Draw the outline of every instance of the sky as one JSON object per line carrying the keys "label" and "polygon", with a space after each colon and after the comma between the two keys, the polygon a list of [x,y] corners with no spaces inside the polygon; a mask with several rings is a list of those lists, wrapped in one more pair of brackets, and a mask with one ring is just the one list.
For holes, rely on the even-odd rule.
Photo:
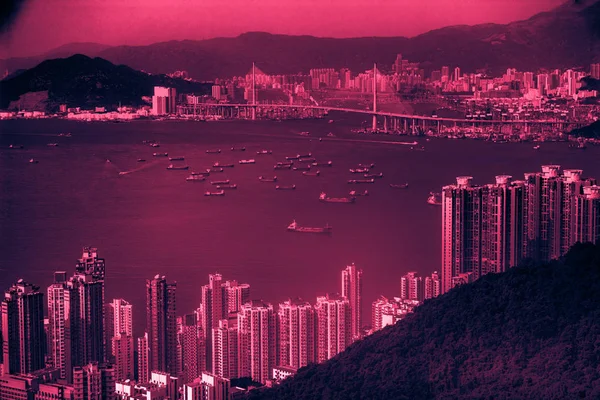
{"label": "sky", "polygon": [[504,23],[525,19],[539,12],[550,10],[566,0],[26,0],[11,24],[5,26],[0,34],[0,57],[37,55],[64,44],[75,42],[93,42],[111,45],[142,45],[169,40],[200,39],[236,36],[247,31],[262,31],[271,33],[328,37],[387,36],[412,36],[449,25],[489,23]]}

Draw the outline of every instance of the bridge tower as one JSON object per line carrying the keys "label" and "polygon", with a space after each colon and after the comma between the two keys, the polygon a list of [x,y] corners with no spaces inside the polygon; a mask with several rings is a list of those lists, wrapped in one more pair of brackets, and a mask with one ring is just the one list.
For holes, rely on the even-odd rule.
{"label": "bridge tower", "polygon": [[377,70],[376,63],[374,63],[373,74],[373,110],[372,129],[374,133],[377,129],[377,118],[375,113],[377,112]]}
{"label": "bridge tower", "polygon": [[252,92],[252,120],[256,120],[256,96],[255,75],[255,64],[253,61],[252,68],[252,88],[251,86]]}

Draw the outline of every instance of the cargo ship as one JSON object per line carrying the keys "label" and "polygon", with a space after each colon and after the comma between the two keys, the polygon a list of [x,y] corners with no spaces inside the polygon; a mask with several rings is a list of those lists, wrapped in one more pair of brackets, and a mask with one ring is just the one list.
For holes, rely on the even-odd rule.
{"label": "cargo ship", "polygon": [[305,171],[302,174],[305,176],[312,176],[316,177],[320,176],[320,171],[311,172]]}
{"label": "cargo ship", "polygon": [[300,159],[300,157],[298,156],[286,156],[285,159],[289,161],[296,161]]}
{"label": "cargo ship", "polygon": [[297,222],[294,219],[292,222],[287,228],[288,231],[298,232],[305,233],[315,233],[330,234],[332,231],[332,227],[328,225],[327,223],[325,227],[304,227],[298,226]]}
{"label": "cargo ship", "polygon": [[278,164],[274,166],[274,169],[276,170],[289,169],[287,170],[291,169],[291,164]]}
{"label": "cargo ship", "polygon": [[7,148],[12,149],[24,149],[24,146],[22,145],[14,145],[12,144]]}
{"label": "cargo ship", "polygon": [[349,192],[349,195],[354,197],[357,196],[368,196],[369,194],[370,193],[366,190],[365,190],[362,192],[358,192],[354,190]]}
{"label": "cargo ship", "polygon": [[310,171],[311,167],[310,165],[305,165],[307,166],[297,166],[292,168],[293,170],[298,171]]}
{"label": "cargo ship", "polygon": [[296,189],[296,185],[278,185],[274,187],[276,188],[274,189],[279,190],[294,190]]}
{"label": "cargo ship", "polygon": [[349,185],[350,184],[359,184],[374,183],[375,181],[375,180],[371,178],[372,179],[366,179],[348,180]]}
{"label": "cargo ship", "polygon": [[231,147],[231,151],[244,151],[247,149],[244,147]]}
{"label": "cargo ship", "polygon": [[243,159],[245,160],[241,160],[240,159],[239,164],[254,164],[256,163],[255,159],[247,159],[249,160]]}
{"label": "cargo ship", "polygon": [[210,168],[208,171],[213,173],[224,172],[224,169],[219,167],[212,167],[214,168]]}
{"label": "cargo ship", "polygon": [[205,181],[206,178],[204,176],[198,175],[189,175],[186,179],[186,181],[195,182],[201,182]]}
{"label": "cargo ship", "polygon": [[212,191],[207,191],[203,194],[206,196],[224,196],[225,194],[224,190],[219,190],[221,191],[210,192]]}
{"label": "cargo ship", "polygon": [[305,154],[299,154],[297,155],[298,159],[303,158],[308,158],[312,157],[312,153],[309,153]]}
{"label": "cargo ship", "polygon": [[408,188],[408,183],[405,183],[401,184],[390,184],[391,189],[392,188],[399,189],[404,189]]}
{"label": "cargo ship", "polygon": [[168,153],[164,152],[166,153],[158,153],[156,152],[152,154],[154,155],[152,156],[157,157],[168,157]]}
{"label": "cargo ship", "polygon": [[193,172],[193,171],[189,174],[192,176],[203,176],[205,177],[210,175],[209,169],[204,172]]}
{"label": "cargo ship", "polygon": [[179,156],[177,157],[171,157],[170,156],[169,161],[184,161],[184,157],[183,156]]}
{"label": "cargo ship", "polygon": [[58,145],[58,143],[48,143],[47,146],[52,147],[57,147]]}
{"label": "cargo ship", "polygon": [[219,154],[221,153],[221,149],[213,149],[211,150],[206,150],[206,153],[209,154]]}
{"label": "cargo ship", "polygon": [[272,150],[261,150],[256,152],[257,155],[263,155],[272,154]]}
{"label": "cargo ship", "polygon": [[313,162],[312,165],[315,166],[332,167],[332,161],[329,161],[325,162]]}
{"label": "cargo ship", "polygon": [[320,202],[339,203],[345,203],[350,204],[355,203],[356,199],[355,197],[347,197],[339,198],[327,197],[326,193],[322,192],[319,197]]}
{"label": "cargo ship", "polygon": [[219,181],[210,181],[211,185],[226,185],[230,183],[230,180],[223,180]]}
{"label": "cargo ship", "polygon": [[383,178],[383,173],[378,173],[380,174],[364,174],[363,176],[366,178]]}
{"label": "cargo ship", "polygon": [[215,168],[233,168],[234,166],[234,164],[221,164],[218,162],[217,162],[213,164],[214,169]]}
{"label": "cargo ship", "polygon": [[33,158],[32,157],[29,161],[29,163],[33,164],[37,164],[38,162],[38,160],[36,160]]}
{"label": "cargo ship", "polygon": [[272,178],[268,178],[261,176],[258,177],[259,181],[266,182],[276,182],[277,180],[277,176],[275,176]]}
{"label": "cargo ship", "polygon": [[350,171],[348,172],[353,173],[368,173],[369,171],[369,169],[367,168],[358,168],[352,169],[352,168],[348,170]]}
{"label": "cargo ship", "polygon": [[373,163],[369,164],[358,164],[358,168],[363,168],[370,169],[375,167],[375,164]]}
{"label": "cargo ship", "polygon": [[229,184],[225,185],[217,185],[216,188],[219,189],[237,189],[237,184]]}
{"label": "cargo ship", "polygon": [[167,170],[187,170],[190,168],[187,166],[176,166],[172,164],[170,164],[167,168]]}
{"label": "cargo ship", "polygon": [[431,205],[442,205],[441,196],[441,195],[442,194],[438,193],[431,192],[430,195],[427,200],[427,203]]}
{"label": "cargo ship", "polygon": [[138,157],[137,162],[146,162],[146,160],[141,158],[139,158]]}

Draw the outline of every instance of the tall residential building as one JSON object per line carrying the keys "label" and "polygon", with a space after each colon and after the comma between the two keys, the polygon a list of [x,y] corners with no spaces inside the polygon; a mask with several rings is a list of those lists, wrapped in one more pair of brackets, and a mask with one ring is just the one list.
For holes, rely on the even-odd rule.
{"label": "tall residential building", "polygon": [[114,370],[110,365],[100,364],[95,362],[82,366],[75,367],[73,373],[73,400],[112,400],[116,399]]}
{"label": "tall residential building", "polygon": [[183,383],[191,382],[198,377],[201,371],[198,370],[199,333],[197,318],[197,313],[191,313],[178,318],[178,353],[180,354],[179,367],[180,373],[178,375]]}
{"label": "tall residential building", "polygon": [[429,276],[425,277],[424,285],[425,287],[424,291],[425,299],[429,299],[437,297],[441,294],[441,280],[439,275],[437,271],[435,271]]}
{"label": "tall residential building", "polygon": [[591,64],[590,71],[590,76],[595,79],[600,79],[600,63],[594,63],[596,64]]}
{"label": "tall residential building", "polygon": [[452,80],[456,81],[460,80],[461,76],[461,72],[460,67],[455,67],[454,72],[454,79]]}
{"label": "tall residential building", "polygon": [[219,326],[213,329],[212,338],[213,358],[212,362],[213,368],[213,373],[217,376],[230,379],[238,377],[239,362],[238,357],[238,323],[236,314],[230,314],[230,318],[219,321]]}
{"label": "tall residential building", "polygon": [[362,270],[359,270],[354,264],[348,266],[342,272],[341,276],[342,296],[347,298],[349,302],[351,315],[351,330],[352,340],[360,339],[362,326]]}
{"label": "tall residential building", "polygon": [[134,340],[133,336],[119,335],[113,337],[111,344],[115,355],[114,357],[113,366],[115,370],[115,379],[118,380],[134,379]]}
{"label": "tall residential building", "polygon": [[572,242],[590,242],[600,245],[600,186],[594,186],[583,187],[583,193],[576,196],[575,213],[575,227],[573,230],[573,235]]}
{"label": "tall residential building", "polygon": [[96,248],[86,247],[76,265],[76,272],[71,278],[67,279],[67,273],[62,271],[56,272],[54,282],[48,289],[48,308],[50,353],[54,366],[61,371],[61,377],[71,384],[73,377],[73,368],[82,366],[92,362],[103,363],[105,359],[105,317],[104,292],[105,260],[98,257]]}
{"label": "tall residential building", "polygon": [[182,396],[182,400],[230,400],[230,380],[223,378],[216,375],[204,372],[201,377],[196,378],[193,382],[183,385]]}
{"label": "tall residential building", "polygon": [[1,319],[0,323],[2,344],[2,374],[27,374],[45,367],[46,342],[44,330],[44,304],[43,293],[39,292],[39,288],[21,279],[6,292],[1,304]]}
{"label": "tall residential building", "polygon": [[400,298],[403,299],[423,301],[425,297],[425,288],[423,278],[418,276],[416,272],[409,272],[400,278]]}
{"label": "tall residential building", "polygon": [[351,331],[351,318],[350,305],[348,299],[335,294],[328,294],[325,296],[319,296],[315,305],[316,323],[316,362],[323,362],[333,357],[347,348],[351,343],[352,338]]}
{"label": "tall residential building", "polygon": [[293,367],[297,369],[315,362],[315,314],[313,306],[309,303],[298,299],[285,301],[279,304],[277,316],[278,336],[278,350],[277,365],[287,367]]}
{"label": "tall residential building", "polygon": [[178,371],[177,364],[177,337],[176,314],[176,283],[167,283],[165,276],[157,275],[151,280],[147,280],[146,284],[147,300],[146,304],[147,310],[147,320],[146,318],[149,352],[149,365],[150,371],[161,371],[176,375]]}
{"label": "tall residential building", "polygon": [[275,347],[276,328],[275,323],[275,317],[272,305],[261,301],[254,300],[243,305],[238,314],[238,357],[239,369],[238,376],[245,377],[250,377],[255,381],[264,383],[270,378],[271,370],[275,365],[276,352]]}
{"label": "tall residential building", "polygon": [[148,334],[146,331],[143,336],[137,339],[137,348],[138,368],[138,372],[137,381],[142,384],[149,382],[150,376],[150,359],[148,339]]}
{"label": "tall residential building", "polygon": [[250,300],[250,284],[241,284],[234,280],[232,281],[227,281],[222,284],[224,293],[223,294],[225,300],[226,298],[226,302],[224,302],[224,307],[227,306],[226,311],[224,308],[225,318],[228,314],[238,312],[241,308],[241,306]]}
{"label": "tall residential building", "polygon": [[134,344],[132,324],[132,305],[122,299],[113,299],[113,301],[106,306],[106,319],[105,317],[106,329],[107,357],[110,362],[114,364],[115,370],[115,376],[117,380],[134,379]]}
{"label": "tall residential building", "polygon": [[157,85],[154,89],[154,94],[152,97],[152,115],[157,115],[174,114],[176,111],[176,88],[158,87]]}

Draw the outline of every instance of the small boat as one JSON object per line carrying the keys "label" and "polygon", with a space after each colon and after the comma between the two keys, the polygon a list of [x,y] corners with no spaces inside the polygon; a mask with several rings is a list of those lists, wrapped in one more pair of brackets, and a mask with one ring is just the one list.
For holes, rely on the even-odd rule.
{"label": "small boat", "polygon": [[297,166],[292,168],[293,170],[298,171],[309,171],[311,168],[310,164],[305,166]]}
{"label": "small boat", "polygon": [[187,166],[176,166],[172,164],[170,164],[167,168],[167,170],[187,170],[190,168]]}
{"label": "small boat", "polygon": [[209,172],[214,173],[224,172],[224,169],[219,167],[217,168],[213,167],[208,170]]}
{"label": "small boat", "polygon": [[206,196],[224,196],[225,194],[224,190],[221,190],[217,191],[213,191],[215,192],[207,191],[203,194]]}
{"label": "small boat", "polygon": [[195,172],[193,171],[189,174],[192,176],[203,176],[205,177],[210,175],[210,170],[206,170],[205,172]]}
{"label": "small boat", "polygon": [[330,124],[334,122],[335,121],[331,119],[327,122]]}
{"label": "small boat", "polygon": [[427,203],[431,205],[441,205],[442,203],[441,199],[441,195],[442,194],[438,193],[431,192],[430,195],[427,200]]}
{"label": "small boat", "polygon": [[370,169],[375,167],[375,164],[373,163],[369,164],[358,164],[358,168],[363,168]]}
{"label": "small boat", "polygon": [[169,161],[184,161],[184,157],[183,156],[179,156],[177,157],[171,157],[170,156]]}
{"label": "small boat", "polygon": [[164,152],[166,153],[158,153],[156,152],[152,154],[154,155],[152,156],[157,157],[168,157],[168,153]]}
{"label": "small boat", "polygon": [[317,177],[320,176],[320,171],[312,172],[305,171],[301,173],[305,176],[313,176]]}
{"label": "small boat", "polygon": [[35,164],[39,163],[37,162],[39,161],[32,158],[29,160],[29,163]]}
{"label": "small boat", "polygon": [[327,223],[325,227],[300,227],[294,219],[292,222],[287,228],[288,231],[298,232],[305,233],[319,233],[330,234],[332,231],[332,227],[328,225]]}
{"label": "small boat", "polygon": [[139,158],[138,157],[137,162],[146,162],[146,160],[144,159]]}
{"label": "small boat", "polygon": [[307,131],[302,131],[304,132],[300,132],[299,135],[304,136],[308,136],[311,134]]}
{"label": "small boat", "polygon": [[296,189],[296,185],[276,185],[275,188],[277,190],[294,190]]}
{"label": "small boat", "polygon": [[209,154],[219,154],[221,153],[221,149],[214,149],[212,150],[206,150],[206,153]]}
{"label": "small boat", "polygon": [[244,147],[231,147],[231,151],[244,151],[247,149]]}
{"label": "small boat", "polygon": [[195,182],[200,182],[205,181],[206,178],[204,176],[198,175],[192,175],[194,174],[190,175],[186,178],[186,181]]}
{"label": "small boat", "polygon": [[383,173],[378,173],[380,174],[364,174],[363,176],[366,178],[383,178]]}
{"label": "small boat", "polygon": [[150,145],[150,146],[156,148],[160,147],[161,146],[157,143],[153,143],[151,144]]}
{"label": "small boat", "polygon": [[9,144],[9,149],[22,149],[25,147],[22,145],[15,145],[11,144],[10,146]]}
{"label": "small boat", "polygon": [[254,164],[256,163],[255,159],[247,159],[249,160],[243,159],[245,160],[241,160],[240,159],[239,164]]}
{"label": "small boat", "polygon": [[325,136],[330,137],[336,137],[336,135],[331,132],[330,132]]}
{"label": "small boat", "polygon": [[374,183],[375,181],[375,180],[371,178],[372,179],[364,179],[348,180],[347,182],[350,184],[361,184]]}
{"label": "small boat", "polygon": [[216,188],[219,189],[237,189],[237,184],[230,184],[226,185],[217,185]]}
{"label": "small boat", "polygon": [[256,152],[257,155],[261,155],[272,154],[272,150],[261,150]]}
{"label": "small boat", "polygon": [[538,150],[542,147],[540,145],[536,145],[534,146],[533,147],[534,150]]}
{"label": "small boat", "polygon": [[348,172],[353,173],[365,173],[369,172],[369,169],[367,168],[360,168],[352,169],[352,168],[348,170],[350,171]]}
{"label": "small boat", "polygon": [[359,196],[368,196],[369,194],[370,193],[366,190],[365,190],[362,192],[358,192],[354,190],[349,192],[349,195],[354,197]]}
{"label": "small boat", "polygon": [[268,178],[261,176],[258,177],[259,181],[264,182],[276,182],[277,180],[277,176],[275,176],[272,178]]}
{"label": "small boat", "polygon": [[61,137],[70,137],[72,136],[71,133],[59,133],[58,136]]}
{"label": "small boat", "polygon": [[278,164],[274,166],[275,171],[276,170],[285,169],[291,169],[291,165],[289,164],[286,165],[282,164]]}
{"label": "small boat", "polygon": [[217,162],[213,164],[214,169],[215,168],[233,168],[234,166],[234,164],[221,164],[218,162]]}
{"label": "small boat", "polygon": [[356,199],[355,197],[351,197],[337,198],[327,197],[326,193],[322,192],[319,197],[320,202],[339,203],[345,203],[350,204],[355,203]]}
{"label": "small boat", "polygon": [[219,181],[210,181],[211,185],[226,185],[230,183],[230,180],[223,180]]}
{"label": "small boat", "polygon": [[390,184],[390,187],[393,188],[400,189],[404,189],[408,188],[408,183],[405,183],[401,184]]}
{"label": "small boat", "polygon": [[331,167],[333,166],[332,161],[328,161],[326,162],[313,162],[312,165],[314,166]]}
{"label": "small boat", "polygon": [[58,143],[48,143],[47,146],[50,147],[57,147],[58,145]]}

